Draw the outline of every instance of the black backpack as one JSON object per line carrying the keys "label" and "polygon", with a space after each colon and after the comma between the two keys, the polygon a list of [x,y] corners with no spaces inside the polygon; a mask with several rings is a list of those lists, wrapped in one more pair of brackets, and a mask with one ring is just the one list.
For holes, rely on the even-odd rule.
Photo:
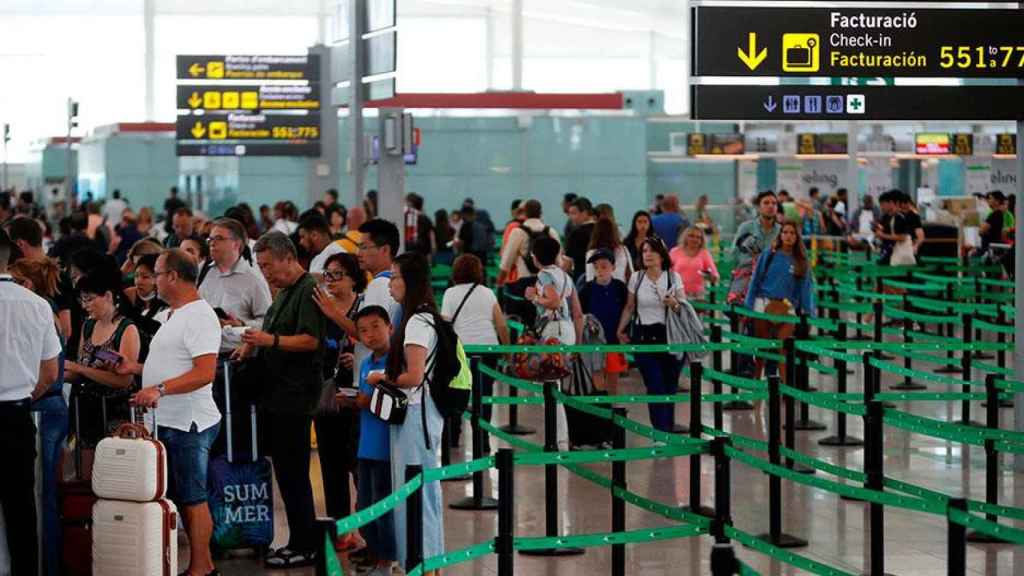
{"label": "black backpack", "polygon": [[528,242],[527,255],[522,257],[527,268],[531,274],[536,275],[541,269],[535,265],[531,256],[532,246],[537,239],[550,236],[550,227],[545,225],[543,229],[539,231],[536,231],[526,226],[521,225],[520,229],[524,231],[528,234]]}
{"label": "black backpack", "polygon": [[[420,310],[421,313],[428,313],[431,317],[430,324],[436,332],[436,344],[434,350],[426,359],[426,369],[428,374],[433,367],[432,377],[425,380],[424,384],[429,384],[430,397],[441,416],[445,418],[460,417],[467,407],[469,398],[468,390],[453,387],[457,379],[464,379],[468,376],[471,385],[472,379],[465,355],[452,323],[443,319],[440,315],[428,310]],[[427,433],[426,410],[422,411],[424,438],[428,449],[432,449],[430,440]]]}

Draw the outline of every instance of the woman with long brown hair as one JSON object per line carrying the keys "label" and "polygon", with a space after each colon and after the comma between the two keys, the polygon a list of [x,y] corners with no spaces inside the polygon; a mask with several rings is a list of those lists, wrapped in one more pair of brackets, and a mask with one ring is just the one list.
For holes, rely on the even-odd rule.
{"label": "woman with long brown hair", "polygon": [[[777,316],[815,316],[816,310],[812,273],[796,222],[785,222],[771,249],[762,253],[757,261],[745,302],[746,307],[755,311]],[[783,340],[792,336],[795,330],[795,324],[754,318],[754,335],[759,338]],[[757,358],[754,378],[760,378],[764,365],[764,359]],[[784,382],[787,368],[784,363],[779,363],[779,373]]]}
{"label": "woman with long brown hair", "polygon": [[[597,221],[589,243],[586,255],[588,261],[598,249],[606,249],[615,256],[613,278],[624,282],[628,281],[633,272],[632,261],[629,251],[620,238],[618,227],[614,219],[602,215]],[[594,280],[595,274],[594,265],[589,263],[586,267],[586,281]]]}

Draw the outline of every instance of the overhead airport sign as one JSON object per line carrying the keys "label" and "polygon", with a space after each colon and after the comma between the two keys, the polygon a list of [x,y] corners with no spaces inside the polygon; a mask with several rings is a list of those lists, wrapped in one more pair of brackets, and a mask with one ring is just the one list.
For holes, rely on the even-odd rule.
{"label": "overhead airport sign", "polygon": [[[231,113],[214,115],[178,116],[176,126],[179,155],[290,155],[313,156],[319,155],[320,117],[318,113],[306,114],[267,114]],[[210,154],[210,150],[218,150],[217,154]]]}
{"label": "overhead airport sign", "polygon": [[256,80],[320,81],[319,57],[315,55],[178,55],[177,60],[177,79],[183,80]]}
{"label": "overhead airport sign", "polygon": [[246,111],[263,110],[320,110],[320,83],[295,85],[267,84],[254,86],[250,85],[217,85],[178,84],[177,89],[177,109],[204,110]]}
{"label": "overhead airport sign", "polygon": [[700,6],[693,9],[694,59],[693,76],[958,77],[1014,78],[1024,75],[1024,11],[1001,9],[881,9],[844,7],[828,8],[722,7]]}
{"label": "overhead airport sign", "polygon": [[176,101],[178,114],[177,123],[177,155],[258,156],[320,156],[321,119],[320,56],[316,54],[304,55],[181,55],[177,57],[177,72]]}
{"label": "overhead airport sign", "polygon": [[698,84],[691,86],[692,118],[702,120],[777,120],[781,121],[804,120],[1009,120],[1024,121],[1024,86],[905,86],[901,87],[804,85],[720,85]]}

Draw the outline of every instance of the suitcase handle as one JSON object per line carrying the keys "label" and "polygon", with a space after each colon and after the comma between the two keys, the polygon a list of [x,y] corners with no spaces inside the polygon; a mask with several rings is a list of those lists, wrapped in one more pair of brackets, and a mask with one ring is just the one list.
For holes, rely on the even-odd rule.
{"label": "suitcase handle", "polygon": [[151,435],[144,425],[136,423],[123,423],[116,428],[112,437],[134,439],[151,439]]}

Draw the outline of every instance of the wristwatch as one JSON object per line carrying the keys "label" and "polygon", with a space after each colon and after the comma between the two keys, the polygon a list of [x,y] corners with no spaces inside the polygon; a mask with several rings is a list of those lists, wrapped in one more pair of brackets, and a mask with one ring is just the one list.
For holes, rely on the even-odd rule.
{"label": "wristwatch", "polygon": [[166,394],[166,388],[165,383],[161,382],[156,387],[160,397],[164,397]]}

